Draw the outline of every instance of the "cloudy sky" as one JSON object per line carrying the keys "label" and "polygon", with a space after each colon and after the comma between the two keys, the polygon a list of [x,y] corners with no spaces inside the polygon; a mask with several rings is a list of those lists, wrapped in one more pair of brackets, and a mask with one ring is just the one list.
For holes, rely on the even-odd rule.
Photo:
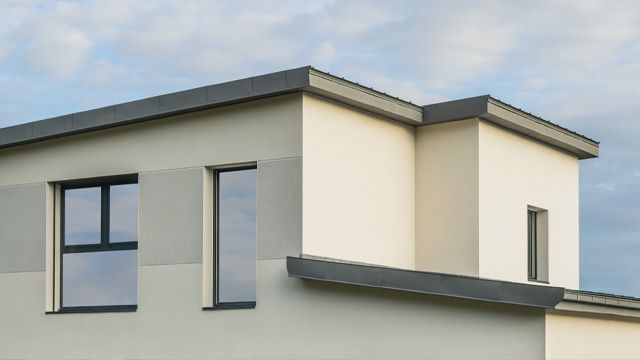
{"label": "cloudy sky", "polygon": [[420,104],[487,93],[601,141],[601,158],[581,162],[581,288],[640,296],[640,137],[640,30],[640,2],[554,1],[512,1],[508,2],[450,1],[440,3],[424,1],[246,1],[86,1],[68,2],[3,0],[0,4],[0,127],[222,81],[309,64]]}

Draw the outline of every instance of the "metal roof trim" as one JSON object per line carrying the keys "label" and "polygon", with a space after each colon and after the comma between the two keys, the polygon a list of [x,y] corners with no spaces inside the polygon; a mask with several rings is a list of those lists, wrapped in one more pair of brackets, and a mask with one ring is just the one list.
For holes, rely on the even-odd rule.
{"label": "metal roof trim", "polygon": [[422,108],[414,104],[316,69],[308,66],[261,75],[152,97],[26,123],[0,129],[0,149],[6,148],[115,127],[234,104],[306,90],[391,119],[415,126],[422,122]]}
{"label": "metal roof trim", "polygon": [[323,281],[418,293],[476,300],[498,303],[546,308],[554,308],[564,297],[564,288],[556,287],[526,284],[448,274],[416,271],[379,266],[358,264],[340,261],[331,261],[324,259],[316,259],[305,257],[287,257],[287,270],[290,277]]}

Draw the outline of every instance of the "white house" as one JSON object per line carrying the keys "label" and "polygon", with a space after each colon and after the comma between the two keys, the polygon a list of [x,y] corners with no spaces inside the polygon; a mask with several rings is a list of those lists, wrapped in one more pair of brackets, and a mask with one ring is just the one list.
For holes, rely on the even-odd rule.
{"label": "white house", "polygon": [[513,359],[640,358],[640,299],[579,291],[579,161],[598,156],[598,142],[486,95],[421,107],[308,66],[96,109],[0,129],[0,359],[126,358],[131,359],[205,359],[256,358],[273,359],[506,358]]}

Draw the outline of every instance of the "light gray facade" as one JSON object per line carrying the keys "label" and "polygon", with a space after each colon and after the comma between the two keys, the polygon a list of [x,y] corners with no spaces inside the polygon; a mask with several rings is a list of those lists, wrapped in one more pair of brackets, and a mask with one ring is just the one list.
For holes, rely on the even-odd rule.
{"label": "light gray facade", "polygon": [[1,231],[0,240],[0,273],[14,273],[38,271],[44,271],[45,263],[45,249],[43,245],[45,230],[45,188],[44,184],[30,184],[0,187],[0,227]]}

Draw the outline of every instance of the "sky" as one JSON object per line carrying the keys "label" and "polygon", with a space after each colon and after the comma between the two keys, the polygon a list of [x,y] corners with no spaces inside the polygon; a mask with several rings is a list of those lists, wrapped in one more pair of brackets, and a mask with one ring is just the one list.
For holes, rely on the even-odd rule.
{"label": "sky", "polygon": [[75,1],[4,1],[0,2],[0,127],[235,79],[307,65],[331,72],[422,105],[487,93],[537,115],[601,141],[601,158],[582,161],[580,173],[581,289],[640,296],[640,183],[640,86],[640,1],[321,1]]}

